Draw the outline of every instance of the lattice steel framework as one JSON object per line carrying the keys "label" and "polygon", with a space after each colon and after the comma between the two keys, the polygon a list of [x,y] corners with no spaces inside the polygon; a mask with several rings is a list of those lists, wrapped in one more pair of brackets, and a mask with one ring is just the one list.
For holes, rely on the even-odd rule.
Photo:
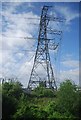
{"label": "lattice steel framework", "polygon": [[[48,16],[47,12],[48,13],[49,6],[44,6],[42,9],[42,11],[40,19],[40,26],[38,38],[38,43],[35,56],[34,61],[33,67],[31,73],[28,85],[28,89],[33,89],[39,85],[41,83],[42,83],[46,86],[45,87],[54,89],[55,91],[57,88],[57,84],[56,86],[55,78],[53,70],[50,59],[49,50],[49,45],[48,47],[49,42],[49,39],[47,37],[47,32],[50,32],[47,28],[48,25],[50,20],[55,21],[63,22],[62,21],[62,20],[58,18],[54,17],[52,17]],[[61,33],[61,31],[53,30],[53,33],[56,34],[60,35]],[[54,48],[54,51],[58,46],[58,44],[55,44],[53,48]]]}

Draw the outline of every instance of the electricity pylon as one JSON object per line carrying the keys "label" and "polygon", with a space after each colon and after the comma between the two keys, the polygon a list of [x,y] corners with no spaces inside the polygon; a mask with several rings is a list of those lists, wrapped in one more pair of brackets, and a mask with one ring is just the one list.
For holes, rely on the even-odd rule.
{"label": "electricity pylon", "polygon": [[[42,11],[40,21],[40,26],[38,38],[38,43],[35,56],[34,61],[33,67],[31,73],[28,85],[28,89],[32,89],[31,90],[35,88],[41,83],[44,83],[42,84],[46,86],[44,87],[50,88],[56,90],[57,90],[57,87],[54,74],[50,59],[49,48],[49,43],[50,39],[47,38],[47,32],[49,32],[49,29],[48,31],[47,27],[49,23],[49,21],[56,21],[61,22],[63,21],[59,18],[54,17],[50,16],[46,13],[48,13],[49,6],[44,6],[42,9]],[[61,31],[53,30],[53,33],[56,34],[60,35],[63,32]],[[58,46],[58,44],[55,43],[53,47],[54,51]]]}

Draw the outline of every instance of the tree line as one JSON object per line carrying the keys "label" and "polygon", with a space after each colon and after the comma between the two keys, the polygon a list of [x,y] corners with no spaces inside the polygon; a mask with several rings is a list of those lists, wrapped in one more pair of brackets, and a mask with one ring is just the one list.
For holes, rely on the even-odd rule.
{"label": "tree line", "polygon": [[32,94],[26,94],[28,93],[24,92],[22,84],[19,82],[6,82],[3,84],[2,85],[2,120],[67,120],[80,120],[81,116],[81,93],[80,88],[69,80],[66,80],[60,84],[60,86],[57,91],[55,91],[51,89],[46,88],[42,85],[38,85],[40,86],[36,88],[30,93]]}

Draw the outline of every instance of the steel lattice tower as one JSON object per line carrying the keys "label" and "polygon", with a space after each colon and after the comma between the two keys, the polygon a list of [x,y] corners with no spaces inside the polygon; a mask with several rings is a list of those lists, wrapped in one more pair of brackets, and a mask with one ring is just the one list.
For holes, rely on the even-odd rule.
{"label": "steel lattice tower", "polygon": [[[34,63],[31,73],[28,85],[28,89],[32,89],[36,87],[41,83],[43,83],[46,87],[51,88],[55,90],[57,89],[56,82],[55,83],[55,78],[53,70],[50,59],[49,50],[48,43],[49,45],[49,39],[47,39],[47,27],[49,23],[50,19],[51,20],[55,21],[59,19],[57,18],[50,18],[47,13],[48,13],[49,6],[44,6],[42,9],[42,11],[40,19],[40,26],[38,38],[38,43],[35,56],[34,61]],[[40,74],[39,69],[40,68],[42,68],[43,66],[45,73],[46,71],[46,76],[43,75],[45,74],[38,75]],[[60,32],[62,31],[58,31],[58,33],[57,33],[56,29],[54,32],[58,34],[62,33]],[[55,50],[56,48],[59,45],[55,45]],[[59,20],[60,22],[60,19]]]}

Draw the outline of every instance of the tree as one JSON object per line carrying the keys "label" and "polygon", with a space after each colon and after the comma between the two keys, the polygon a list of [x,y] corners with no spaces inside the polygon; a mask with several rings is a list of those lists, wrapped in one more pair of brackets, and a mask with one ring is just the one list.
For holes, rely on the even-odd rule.
{"label": "tree", "polygon": [[47,88],[42,84],[39,85],[39,86],[32,91],[32,94],[38,97],[55,97],[55,91],[51,90],[53,89]]}
{"label": "tree", "polygon": [[79,97],[77,93],[77,86],[76,88],[75,84],[74,84],[69,80],[64,81],[66,82],[61,83],[60,87],[58,91],[57,96],[58,107],[57,108],[59,112],[63,114],[68,113],[65,115],[69,117],[69,115],[74,115],[75,117],[79,117],[74,113],[78,113],[79,112],[79,108],[77,107],[78,105],[78,97]]}
{"label": "tree", "polygon": [[17,81],[18,82],[5,82],[2,86],[3,93],[2,91],[2,93],[12,97],[14,97],[18,99],[19,99],[19,98],[21,95],[23,91],[22,88],[22,84],[21,83]]}
{"label": "tree", "polygon": [[45,86],[41,84],[40,86],[33,90],[31,95],[24,93],[23,88],[22,90],[22,86],[19,82],[15,82],[5,83],[2,85],[3,106],[3,120],[27,120],[31,119],[36,120],[36,119],[43,120],[66,120],[67,117],[67,120],[74,120],[79,118],[81,117],[81,113],[79,117],[79,114],[81,110],[81,92],[78,87],[69,80],[64,81],[66,82],[61,83],[59,88],[56,93],[52,90],[47,88],[45,88]]}
{"label": "tree", "polygon": [[16,113],[13,115],[13,119],[15,120],[19,120],[17,119],[21,120],[25,120],[29,119],[36,120],[36,119],[43,120],[41,119],[45,120],[45,119],[47,116],[47,112],[46,112],[37,105],[32,103],[28,100],[27,96],[23,96],[25,95],[23,94],[20,99],[19,102]]}
{"label": "tree", "polygon": [[8,82],[10,83],[6,82],[2,85],[2,101],[3,99],[2,104],[2,113],[3,111],[2,118],[3,120],[12,119],[12,117],[15,112],[17,108],[18,101],[21,96],[23,91],[22,92],[22,87],[20,83],[18,82]]}
{"label": "tree", "polygon": [[13,119],[15,120],[19,119],[17,120],[27,120],[25,119],[31,117],[30,107],[29,106],[27,98],[23,93],[19,100],[17,107],[17,109],[13,116]]}
{"label": "tree", "polygon": [[8,120],[12,119],[12,115],[15,113],[17,104],[17,100],[13,97],[7,96],[8,95],[3,95],[2,108],[2,120]]}

